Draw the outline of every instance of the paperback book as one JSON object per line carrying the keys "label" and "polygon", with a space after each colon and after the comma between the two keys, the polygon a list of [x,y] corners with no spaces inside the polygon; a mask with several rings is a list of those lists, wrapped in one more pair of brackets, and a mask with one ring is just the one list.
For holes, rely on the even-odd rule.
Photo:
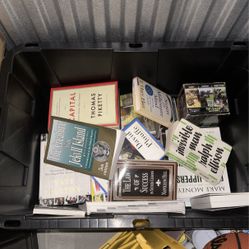
{"label": "paperback book", "polygon": [[[201,178],[201,177],[196,175],[192,172],[179,164],[178,163],[177,184],[177,199],[180,200],[184,200],[186,206],[191,206],[190,203],[190,198],[199,195],[210,193],[230,193],[230,187],[228,175],[227,171],[227,167],[225,167],[223,175],[220,182],[215,186],[214,186]],[[208,128],[202,128],[202,131],[206,132],[206,133],[221,139],[220,131],[219,127],[212,127]]]}
{"label": "paperback book", "polygon": [[133,102],[135,112],[166,127],[170,127],[176,119],[176,109],[173,101],[171,96],[165,93],[154,86],[150,84],[138,77],[135,77],[133,80],[132,90]]}
{"label": "paperback book", "polygon": [[213,211],[227,209],[237,208],[242,207],[249,206],[249,192],[241,192],[239,193],[234,193],[214,194],[207,194],[194,197],[193,196],[190,200],[191,202],[191,206],[193,209],[197,209]]}
{"label": "paperback book", "polygon": [[176,161],[181,165],[195,174],[201,177],[205,180],[213,185],[217,185],[221,181],[226,165],[228,159],[231,151],[231,146],[222,141],[216,136],[211,135],[205,132],[200,128],[196,126],[184,119],[180,119],[182,120],[175,122],[169,130],[166,145],[166,153],[169,158]]}
{"label": "paperback book", "polygon": [[59,117],[77,121],[115,128],[119,128],[120,124],[119,106],[118,83],[115,81],[109,82],[71,86],[51,88],[50,97],[50,104],[48,120],[48,128],[50,128],[50,120],[51,116]]}
{"label": "paperback book", "polygon": [[105,202],[101,203],[87,202],[86,205],[86,212],[88,215],[96,213],[98,214],[103,213],[119,214],[120,213],[128,214],[132,213],[136,214],[143,213],[176,213],[185,214],[185,206],[183,201],[117,201],[113,202]]}
{"label": "paperback book", "polygon": [[95,201],[97,200],[106,201],[107,198],[108,182],[109,181],[97,178],[70,170],[45,163],[44,161],[45,151],[47,143],[47,134],[41,134],[40,153],[40,164],[39,187],[39,202],[40,206],[47,206],[66,205],[81,204],[87,201]]}
{"label": "paperback book", "polygon": [[125,138],[125,133],[119,130],[103,127],[81,122],[56,117],[52,117],[48,143],[45,155],[45,162],[57,166],[105,179],[107,180],[112,179],[116,168],[116,164]]}
{"label": "paperback book", "polygon": [[67,207],[63,206],[57,207],[49,206],[51,207],[46,207],[38,205],[36,205],[33,210],[33,214],[38,215],[43,215],[68,216],[80,217],[81,218],[85,217],[85,211],[78,207]]}
{"label": "paperback book", "polygon": [[140,121],[146,128],[150,133],[157,137],[159,130],[160,125],[157,123],[135,112],[134,109],[133,102],[132,93],[128,93],[130,94],[125,94],[120,96],[120,105],[121,125],[121,129],[122,129],[133,120],[133,119],[138,118]]}
{"label": "paperback book", "polygon": [[[127,141],[128,142],[131,144],[130,148],[132,151],[134,147],[135,148],[140,156],[145,159],[148,160],[159,160],[163,158],[165,154],[164,148],[162,144],[151,134],[139,120],[140,119],[136,118],[134,120],[124,127],[123,131],[125,132],[126,141],[125,147],[122,149],[120,158],[125,158],[124,154],[125,154],[129,153],[129,146],[127,146]],[[129,159],[134,159],[130,157],[129,157]],[[131,152],[130,152],[131,155],[133,153]]]}
{"label": "paperback book", "polygon": [[159,161],[147,160],[119,160],[116,172],[114,178],[112,182],[111,191],[111,196],[113,200],[163,200],[176,200],[176,186],[177,164],[176,162],[163,160]]}

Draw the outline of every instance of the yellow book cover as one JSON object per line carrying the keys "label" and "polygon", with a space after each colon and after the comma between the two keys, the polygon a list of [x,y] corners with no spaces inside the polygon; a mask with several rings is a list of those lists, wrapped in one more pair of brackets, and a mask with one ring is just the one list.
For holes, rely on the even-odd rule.
{"label": "yellow book cover", "polygon": [[50,120],[51,116],[54,116],[87,123],[110,127],[114,128],[118,128],[120,124],[119,110],[119,106],[118,101],[119,101],[118,92],[118,83],[115,81],[109,82],[81,85],[51,88],[50,97],[50,101],[48,123],[48,127],[50,127]]}
{"label": "yellow book cover", "polygon": [[146,82],[138,77],[133,78],[133,91],[132,89],[133,99],[134,111],[139,114],[166,127],[170,127],[175,120],[174,107],[173,102],[171,96],[165,93],[157,88]]}

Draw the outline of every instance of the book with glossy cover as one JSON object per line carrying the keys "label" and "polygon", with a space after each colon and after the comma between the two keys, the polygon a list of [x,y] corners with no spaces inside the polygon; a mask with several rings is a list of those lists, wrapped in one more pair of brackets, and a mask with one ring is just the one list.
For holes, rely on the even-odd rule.
{"label": "book with glossy cover", "polygon": [[175,106],[172,100],[172,97],[159,89],[138,77],[133,78],[132,92],[133,98],[133,103],[135,112],[141,115],[166,127],[170,127],[176,119],[176,114],[175,109],[174,111]]}
{"label": "book with glossy cover", "polygon": [[111,187],[111,193],[110,195],[113,200],[174,200],[176,199],[176,186],[177,164],[176,162],[164,160],[119,160],[117,168]]}
{"label": "book with glossy cover", "polygon": [[110,127],[115,128],[119,128],[120,124],[119,106],[118,83],[115,81],[111,82],[107,82],[91,84],[80,85],[61,87],[51,88],[50,95],[50,102],[48,122],[48,127],[50,127],[50,120],[51,116],[66,118],[72,120],[78,121]]}
{"label": "book with glossy cover", "polygon": [[[215,186],[214,186],[201,178],[201,177],[196,175],[192,172],[179,164],[178,163],[177,184],[177,199],[180,200],[184,200],[186,205],[186,206],[190,206],[190,198],[198,195],[210,193],[230,193],[230,187],[228,175],[227,171],[227,167],[225,167],[223,175],[220,182]],[[209,128],[202,128],[201,130],[206,132],[208,134],[212,135],[221,139],[220,131],[219,127],[211,127]]]}
{"label": "book with glossy cover", "polygon": [[208,182],[213,185],[217,185],[221,181],[232,147],[215,136],[209,134],[193,124],[184,119],[182,119],[174,123],[169,129],[168,134],[166,145],[166,153],[169,158],[176,161],[190,171],[197,175],[201,177]]}
{"label": "book with glossy cover", "polygon": [[133,102],[132,93],[130,93],[126,94],[120,95],[120,107],[121,125],[121,129],[122,129],[133,120],[133,119],[138,118],[141,122],[152,135],[158,136],[160,125],[157,123],[135,112],[134,109]]}
{"label": "book with glossy cover", "polygon": [[45,162],[54,165],[101,178],[109,180],[113,178],[119,154],[125,137],[125,133],[119,130],[98,126],[91,124],[55,117],[52,117],[48,143],[45,155]]}
{"label": "book with glossy cover", "polygon": [[[131,144],[130,146],[130,150],[136,149],[138,153],[135,153],[135,154],[131,152],[131,154],[134,154],[135,158],[140,156],[145,159],[148,160],[159,160],[163,158],[165,154],[164,148],[162,144],[150,133],[140,121],[137,117],[134,120],[124,127],[123,131],[125,132],[126,142],[125,142],[121,152],[120,158],[125,158],[124,154],[130,153],[129,152],[129,143]],[[133,159],[134,158],[128,157],[129,159]]]}

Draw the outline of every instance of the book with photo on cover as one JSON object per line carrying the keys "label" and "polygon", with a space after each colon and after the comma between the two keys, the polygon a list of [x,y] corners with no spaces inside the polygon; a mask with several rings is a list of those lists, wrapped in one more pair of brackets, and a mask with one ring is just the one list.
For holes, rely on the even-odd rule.
{"label": "book with photo on cover", "polygon": [[120,124],[119,105],[118,82],[115,81],[111,82],[106,82],[100,83],[79,85],[62,87],[51,88],[50,95],[50,101],[48,121],[48,128],[50,128],[50,117],[53,116],[64,118],[77,121],[115,128],[119,128]]}
{"label": "book with photo on cover", "polygon": [[45,162],[54,165],[101,178],[108,180],[112,178],[116,168],[116,164],[125,138],[125,134],[123,131],[95,125],[56,117],[52,117],[51,121],[51,125],[48,142],[45,155]]}
{"label": "book with photo on cover", "polygon": [[39,204],[42,206],[51,206],[66,205],[81,204],[87,201],[106,201],[107,197],[108,185],[108,181],[103,179],[98,178],[70,170],[45,163],[44,159],[48,136],[47,134],[41,134],[40,151],[40,162],[39,185]]}
{"label": "book with photo on cover", "polygon": [[134,111],[139,114],[166,127],[170,127],[177,118],[176,111],[176,105],[171,96],[162,91],[138,77],[134,77],[132,84],[132,93],[133,99]]}
{"label": "book with photo on cover", "polygon": [[184,119],[179,120],[181,121],[177,121],[169,128],[168,135],[166,145],[166,155],[171,159],[176,161],[187,169],[191,171],[213,185],[217,185],[221,180],[227,162],[232,148],[231,146],[219,139],[219,137],[209,134],[193,124]]}

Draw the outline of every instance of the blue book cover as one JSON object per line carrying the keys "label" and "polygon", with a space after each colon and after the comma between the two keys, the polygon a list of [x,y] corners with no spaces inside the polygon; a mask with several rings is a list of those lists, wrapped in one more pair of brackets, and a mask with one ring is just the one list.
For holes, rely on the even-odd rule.
{"label": "blue book cover", "polygon": [[50,131],[48,144],[46,149],[45,162],[58,166],[106,179],[110,179],[111,168],[117,156],[114,152],[117,144],[117,131],[113,129],[108,128],[61,118],[53,117]]}
{"label": "blue book cover", "polygon": [[163,159],[164,155],[165,157],[165,152],[163,146],[146,128],[141,122],[138,118],[136,118],[123,128],[123,130],[126,134],[126,138],[120,157],[120,159],[139,159],[154,160],[158,160]]}

